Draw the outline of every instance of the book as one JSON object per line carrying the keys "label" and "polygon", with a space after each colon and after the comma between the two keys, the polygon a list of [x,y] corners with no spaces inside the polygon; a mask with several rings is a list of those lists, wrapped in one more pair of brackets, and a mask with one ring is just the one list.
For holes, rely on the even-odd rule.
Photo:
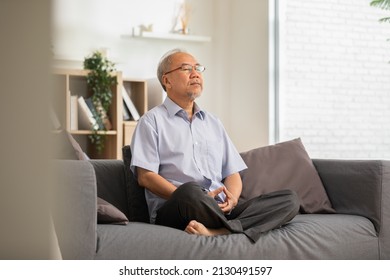
{"label": "book", "polygon": [[129,96],[129,94],[124,86],[122,86],[122,97],[133,119],[133,120],[138,121],[140,117],[140,116],[135,106],[131,100]]}
{"label": "book", "polygon": [[77,100],[78,100],[78,110],[79,122],[78,124],[80,129],[81,129],[92,130],[90,129],[98,130],[99,126],[97,122],[84,99],[81,95]]}
{"label": "book", "polygon": [[131,120],[131,116],[129,111],[124,100],[123,101],[123,111],[122,109],[123,120],[126,121]]}
{"label": "book", "polygon": [[97,113],[101,120],[105,129],[107,130],[111,130],[112,128],[112,124],[105,109],[104,109],[100,100],[94,102],[95,108],[97,112]]}
{"label": "book", "polygon": [[92,114],[94,119],[95,119],[99,127],[99,130],[104,130],[105,127],[104,126],[103,122],[100,117],[93,102],[92,97],[88,97],[90,98],[85,98],[84,100]]}
{"label": "book", "polygon": [[72,95],[70,95],[70,130],[78,130],[78,96]]}

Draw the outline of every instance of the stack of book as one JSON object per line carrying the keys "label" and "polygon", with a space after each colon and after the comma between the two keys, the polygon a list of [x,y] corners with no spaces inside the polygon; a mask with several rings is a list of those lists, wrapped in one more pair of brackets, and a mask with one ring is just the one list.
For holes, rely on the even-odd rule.
{"label": "stack of book", "polygon": [[91,97],[85,98],[82,96],[70,96],[70,130],[112,130],[112,124],[109,118],[107,113],[104,109],[100,101],[93,101]]}
{"label": "stack of book", "polygon": [[[92,97],[86,98],[82,96],[72,95],[69,92],[70,98],[70,131],[81,130],[112,130],[112,124],[107,113],[104,109],[100,101],[93,101]],[[130,93],[123,86],[122,91],[123,113],[123,120],[128,121],[138,121],[140,117],[139,113],[135,106],[130,97]]]}

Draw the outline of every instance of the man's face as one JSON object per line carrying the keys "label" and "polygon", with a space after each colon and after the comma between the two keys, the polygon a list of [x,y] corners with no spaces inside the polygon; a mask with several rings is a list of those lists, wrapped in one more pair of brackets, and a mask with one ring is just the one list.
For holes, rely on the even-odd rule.
{"label": "man's face", "polygon": [[[187,99],[192,101],[201,95],[203,88],[203,80],[202,73],[200,73],[195,70],[195,66],[199,64],[194,57],[186,53],[176,53],[172,58],[171,69],[167,70],[172,72],[168,73],[163,76],[163,80],[165,84],[167,90],[167,94],[173,99],[178,99],[185,100]],[[187,71],[182,69],[187,68]]]}

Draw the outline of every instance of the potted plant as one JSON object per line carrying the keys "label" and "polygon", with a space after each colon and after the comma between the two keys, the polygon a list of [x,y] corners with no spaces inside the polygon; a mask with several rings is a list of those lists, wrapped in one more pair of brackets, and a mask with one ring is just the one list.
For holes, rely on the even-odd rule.
{"label": "potted plant", "polygon": [[98,131],[107,131],[110,126],[108,125],[109,120],[108,115],[109,110],[112,100],[112,86],[118,84],[114,74],[115,70],[115,64],[104,57],[100,51],[96,51],[84,59],[84,69],[90,70],[87,76],[87,84],[92,93],[92,100],[93,104],[96,109],[95,112],[92,112],[98,123],[104,124],[90,128],[95,132],[88,137],[95,146],[96,150],[99,154],[104,150],[105,134]]}

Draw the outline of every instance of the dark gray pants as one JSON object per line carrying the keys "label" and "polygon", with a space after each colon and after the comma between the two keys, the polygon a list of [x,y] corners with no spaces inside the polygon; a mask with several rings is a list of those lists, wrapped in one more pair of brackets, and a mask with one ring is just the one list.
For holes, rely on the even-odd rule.
{"label": "dark gray pants", "polygon": [[279,227],[290,221],[298,213],[300,204],[297,196],[294,191],[286,190],[278,191],[262,195],[238,204],[229,215],[225,215],[220,208],[215,200],[206,194],[198,184],[192,182],[181,185],[157,212],[156,223],[157,224],[184,230],[191,220],[195,220],[201,223],[207,227],[215,229],[224,227],[234,233],[244,233],[251,241],[256,242],[260,237],[262,233]]}

